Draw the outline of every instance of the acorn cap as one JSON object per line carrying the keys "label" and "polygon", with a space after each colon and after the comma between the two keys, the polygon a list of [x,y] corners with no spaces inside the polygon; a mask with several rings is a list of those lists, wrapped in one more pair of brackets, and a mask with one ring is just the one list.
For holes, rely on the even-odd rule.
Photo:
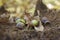
{"label": "acorn cap", "polygon": [[16,24],[16,27],[22,29],[24,28],[25,24],[21,22],[20,22]]}
{"label": "acorn cap", "polygon": [[46,24],[51,22],[46,18],[48,17],[43,17],[42,19],[42,23]]}

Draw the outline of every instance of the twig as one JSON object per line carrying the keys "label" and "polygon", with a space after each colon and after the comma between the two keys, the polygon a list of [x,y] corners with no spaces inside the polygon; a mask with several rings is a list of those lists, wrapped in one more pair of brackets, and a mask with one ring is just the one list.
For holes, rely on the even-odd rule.
{"label": "twig", "polygon": [[[41,18],[40,15],[41,15],[39,10],[37,10],[39,21],[40,22],[39,25],[40,27],[42,25],[43,26],[41,22]],[[41,36],[41,40],[45,40],[43,39],[44,33],[44,31],[40,31],[42,32],[40,38]]]}

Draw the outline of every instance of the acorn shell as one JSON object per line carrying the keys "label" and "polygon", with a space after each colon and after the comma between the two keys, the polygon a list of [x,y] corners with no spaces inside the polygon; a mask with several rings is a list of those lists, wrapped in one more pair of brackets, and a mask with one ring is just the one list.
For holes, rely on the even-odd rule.
{"label": "acorn shell", "polygon": [[38,21],[36,20],[32,20],[31,22],[34,26],[38,25]]}

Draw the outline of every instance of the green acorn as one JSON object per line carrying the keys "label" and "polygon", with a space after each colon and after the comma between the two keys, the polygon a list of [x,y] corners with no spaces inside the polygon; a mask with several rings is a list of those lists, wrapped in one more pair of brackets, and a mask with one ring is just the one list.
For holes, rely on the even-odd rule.
{"label": "green acorn", "polygon": [[31,22],[34,26],[38,25],[38,21],[36,20],[32,20]]}
{"label": "green acorn", "polygon": [[23,19],[20,19],[20,22],[25,23],[27,22]]}
{"label": "green acorn", "polygon": [[18,19],[17,18],[16,23],[23,22],[21,23],[25,23],[27,22],[23,19]]}

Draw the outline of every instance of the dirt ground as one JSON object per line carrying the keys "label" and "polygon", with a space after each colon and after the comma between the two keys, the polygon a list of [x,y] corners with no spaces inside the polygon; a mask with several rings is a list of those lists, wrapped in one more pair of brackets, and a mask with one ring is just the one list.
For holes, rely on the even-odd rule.
{"label": "dirt ground", "polygon": [[18,29],[16,29],[14,25],[16,24],[7,24],[3,23],[5,24],[1,23],[0,24],[0,40],[60,40],[60,10],[56,11],[58,10],[44,10],[42,11],[41,12],[41,19],[44,15],[45,16],[50,20],[51,24],[45,25],[44,26],[45,29],[44,32],[42,32],[30,31],[26,30],[28,31],[21,31]]}
{"label": "dirt ground", "polygon": [[[10,24],[4,23],[0,23],[0,40],[60,40],[60,10],[43,10],[45,9],[41,10],[41,8],[39,9],[41,12],[41,18],[45,16],[49,19],[51,23],[47,25],[44,25],[45,30],[44,31],[44,32],[28,31],[29,30],[26,31],[20,31],[19,29],[15,28],[15,24]],[[39,3],[38,2],[38,4],[39,4]],[[44,8],[44,7],[43,6],[43,8]]]}

